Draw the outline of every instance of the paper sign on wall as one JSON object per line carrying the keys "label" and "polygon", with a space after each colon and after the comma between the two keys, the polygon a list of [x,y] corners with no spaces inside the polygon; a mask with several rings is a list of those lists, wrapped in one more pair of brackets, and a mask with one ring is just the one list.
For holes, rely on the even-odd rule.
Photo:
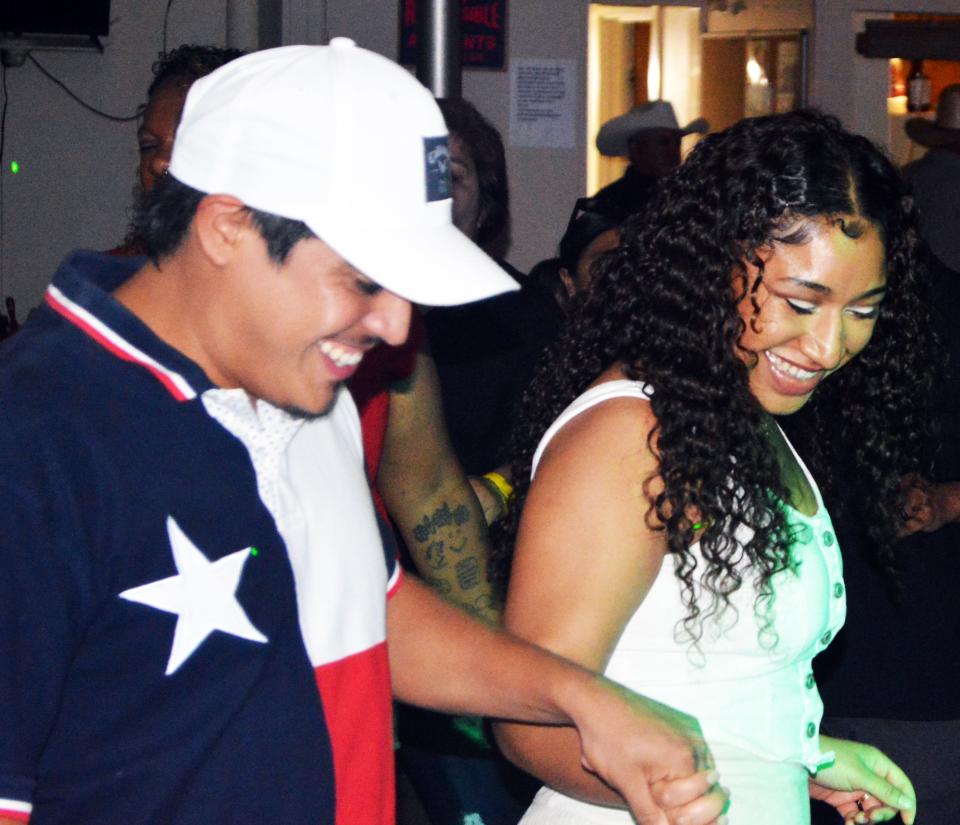
{"label": "paper sign on wall", "polygon": [[510,143],[516,146],[551,148],[576,148],[575,118],[576,102],[576,61],[569,59],[516,59],[511,62],[510,73],[511,90],[510,111]]}

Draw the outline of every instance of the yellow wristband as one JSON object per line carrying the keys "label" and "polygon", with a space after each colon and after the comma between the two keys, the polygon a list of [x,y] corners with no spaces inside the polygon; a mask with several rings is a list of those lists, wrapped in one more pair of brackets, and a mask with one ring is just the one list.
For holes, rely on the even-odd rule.
{"label": "yellow wristband", "polygon": [[504,512],[509,509],[511,499],[513,495],[513,487],[507,479],[502,474],[495,472],[488,472],[482,476],[488,482],[491,489],[495,491],[500,499]]}

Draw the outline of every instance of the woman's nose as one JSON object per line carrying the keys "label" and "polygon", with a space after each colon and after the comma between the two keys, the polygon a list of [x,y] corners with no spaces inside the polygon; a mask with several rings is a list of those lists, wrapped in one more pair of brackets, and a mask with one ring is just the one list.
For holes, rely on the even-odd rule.
{"label": "woman's nose", "polygon": [[838,367],[846,350],[846,332],[842,312],[832,312],[822,311],[811,319],[811,325],[804,337],[803,353],[821,368],[828,371]]}

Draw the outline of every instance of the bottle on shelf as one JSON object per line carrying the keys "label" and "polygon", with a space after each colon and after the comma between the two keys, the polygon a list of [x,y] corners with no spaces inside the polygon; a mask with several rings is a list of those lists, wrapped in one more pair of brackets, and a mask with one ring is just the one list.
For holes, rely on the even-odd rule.
{"label": "bottle on shelf", "polygon": [[931,107],[931,82],[929,76],[925,74],[922,60],[918,59],[912,61],[911,70],[907,82],[907,109],[911,112],[917,112],[928,111]]}

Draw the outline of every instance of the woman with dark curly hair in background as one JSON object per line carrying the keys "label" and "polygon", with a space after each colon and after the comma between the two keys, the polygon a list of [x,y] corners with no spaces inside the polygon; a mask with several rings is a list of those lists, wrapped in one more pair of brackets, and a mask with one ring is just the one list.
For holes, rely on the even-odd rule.
{"label": "woman with dark curly hair in background", "polygon": [[[619,246],[599,261],[592,290],[540,368],[526,398],[524,420],[514,439],[518,503],[504,548],[515,542],[505,617],[507,629],[698,718],[730,796],[729,823],[795,825],[809,822],[809,795],[832,803],[850,822],[915,819],[914,792],[904,773],[876,748],[818,735],[822,708],[810,664],[842,625],[846,607],[840,555],[819,489],[774,419],[808,407],[814,472],[828,480],[827,466],[854,465],[863,481],[861,500],[887,555],[900,525],[899,477],[918,468],[931,361],[912,203],[892,165],[867,139],[844,132],[833,118],[807,112],[746,120],[703,140],[664,184],[649,212],[625,224]],[[502,723],[498,735],[508,755],[546,782],[522,823],[632,822],[621,798],[581,766],[569,732]]]}
{"label": "woman with dark curly hair in background", "polygon": [[[158,60],[152,64],[153,78],[147,90],[147,101],[143,108],[137,134],[139,155],[135,201],[148,192],[167,174],[176,132],[188,91],[194,82],[227,63],[245,54],[243,50],[196,44],[184,44],[167,52],[161,53]],[[121,246],[110,251],[112,255],[145,255],[143,241],[135,227],[131,225]]]}

